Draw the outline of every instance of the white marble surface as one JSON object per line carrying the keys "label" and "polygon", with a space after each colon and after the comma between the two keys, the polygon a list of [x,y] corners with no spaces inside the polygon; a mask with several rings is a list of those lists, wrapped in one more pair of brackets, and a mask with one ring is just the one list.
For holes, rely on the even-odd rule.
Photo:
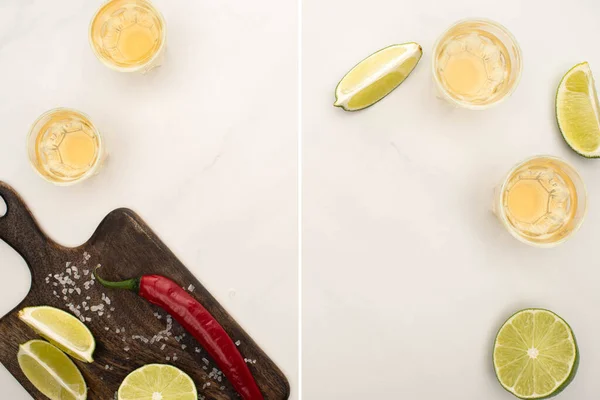
{"label": "white marble surface", "polygon": [[[110,70],[97,61],[88,46],[87,25],[101,1],[61,0],[0,0],[0,121],[0,177],[21,193],[47,232],[63,245],[76,245],[86,241],[102,218],[114,208],[125,206],[135,209],[286,373],[296,394],[297,384],[297,141],[297,4],[293,1],[260,0],[249,2],[232,0],[182,1],[155,0],[155,5],[164,13],[168,26],[168,47],[165,65],[147,76],[122,74]],[[31,123],[42,111],[59,106],[75,107],[87,113],[103,133],[111,155],[99,176],[79,186],[59,189],[43,181],[29,167],[25,151],[25,137]],[[0,314],[7,313],[28,291],[29,274],[22,259],[0,241],[0,261],[3,277],[0,287]],[[24,399],[30,398],[4,368],[0,368],[1,398]]]}
{"label": "white marble surface", "polygon": [[[304,324],[303,398],[311,400],[347,399],[506,400],[513,398],[496,383],[491,364],[491,347],[497,328],[513,311],[526,307],[545,307],[556,311],[571,324],[578,338],[582,356],[578,377],[558,398],[562,400],[593,400],[600,391],[600,311],[600,271],[594,260],[600,234],[600,161],[581,159],[565,146],[556,126],[553,108],[555,90],[562,75],[575,63],[587,60],[600,77],[600,54],[598,50],[600,3],[590,0],[518,0],[386,1],[304,0],[303,35]],[[584,178],[589,192],[589,212],[581,230],[568,242],[553,250],[534,249],[518,242],[507,233],[490,212],[492,189],[515,162],[540,152],[560,156],[574,164]],[[506,25],[519,41],[524,53],[524,70],[520,87],[507,102],[490,110],[477,112],[455,109],[435,98],[430,70],[431,50],[436,37],[456,20],[471,16],[488,17]],[[371,53],[390,44],[416,40],[424,47],[424,57],[408,80],[390,96],[368,110],[350,114],[332,107],[335,84],[353,65]]]}

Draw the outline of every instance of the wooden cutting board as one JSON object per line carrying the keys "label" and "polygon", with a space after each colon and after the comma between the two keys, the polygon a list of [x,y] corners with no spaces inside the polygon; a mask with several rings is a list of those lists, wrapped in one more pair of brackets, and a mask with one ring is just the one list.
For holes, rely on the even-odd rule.
{"label": "wooden cutting board", "polygon": [[52,241],[40,229],[31,213],[21,198],[11,187],[0,181],[0,195],[7,205],[7,214],[0,218],[0,237],[20,254],[28,264],[32,275],[31,289],[22,303],[0,320],[0,361],[36,400],[47,399],[28,382],[19,367],[16,356],[20,344],[39,337],[17,318],[17,311],[26,306],[50,305],[80,316],[95,336],[97,343],[93,364],[75,361],[85,378],[89,389],[88,400],[112,400],[124,377],[135,369],[149,363],[169,363],[190,374],[197,385],[200,399],[222,400],[239,398],[227,380],[216,368],[216,364],[189,334],[163,311],[131,292],[106,289],[92,279],[92,269],[100,263],[101,273],[106,279],[117,280],[154,273],[169,277],[188,290],[220,323],[238,346],[266,399],[273,400],[288,399],[290,391],[288,381],[276,365],[137,215],[129,209],[116,209],[106,216],[88,242],[76,248],[66,248]]}

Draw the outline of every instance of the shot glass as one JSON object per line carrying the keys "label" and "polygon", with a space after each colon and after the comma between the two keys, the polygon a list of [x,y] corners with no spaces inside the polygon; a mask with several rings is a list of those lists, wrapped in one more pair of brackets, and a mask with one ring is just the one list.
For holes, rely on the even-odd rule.
{"label": "shot glass", "polygon": [[503,181],[495,190],[493,210],[500,221],[513,237],[524,243],[538,247],[554,247],[570,238],[580,227],[586,214],[587,202],[587,194],[583,180],[574,168],[565,161],[555,157],[543,155],[527,159],[514,166],[508,173]]}
{"label": "shot glass", "polygon": [[30,163],[35,171],[45,180],[58,186],[69,186],[83,181],[98,173],[105,156],[105,150],[101,134],[87,115],[77,110],[66,108],[57,108],[48,111],[41,115],[33,124],[27,136],[27,150]]}
{"label": "shot glass", "polygon": [[522,70],[522,54],[520,48],[512,34],[503,26],[495,22],[484,19],[465,19],[454,24],[440,36],[433,49],[432,68],[435,84],[440,97],[457,106],[469,109],[485,109],[498,104],[511,95],[518,85]]}
{"label": "shot glass", "polygon": [[166,44],[166,24],[162,15],[148,0],[109,0],[95,14],[90,24],[89,33],[90,44],[95,55],[103,64],[114,70],[124,72],[140,72],[144,74],[161,65],[163,61]]}

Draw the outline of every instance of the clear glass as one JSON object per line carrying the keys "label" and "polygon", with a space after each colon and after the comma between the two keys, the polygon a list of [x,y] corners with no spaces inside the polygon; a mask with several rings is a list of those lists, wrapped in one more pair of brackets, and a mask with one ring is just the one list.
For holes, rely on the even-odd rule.
{"label": "clear glass", "polygon": [[511,169],[504,180],[496,189],[494,199],[494,211],[500,221],[514,237],[524,243],[539,247],[553,247],[567,240],[579,229],[583,221],[587,207],[587,195],[583,181],[575,169],[563,160],[555,157],[543,155],[530,158],[518,164]]}
{"label": "clear glass", "polygon": [[112,69],[123,72],[137,72],[146,73],[162,64],[166,45],[166,26],[163,16],[148,0],[108,0],[97,12],[92,19],[89,30],[89,38],[92,49],[97,58],[104,64]]}
{"label": "clear glass", "polygon": [[493,21],[482,19],[466,19],[458,22],[445,31],[437,41],[434,47],[432,60],[433,76],[440,96],[454,105],[470,109],[486,109],[501,102],[512,94],[519,82],[522,70],[522,56],[520,48],[511,33],[503,26]]}
{"label": "clear glass", "polygon": [[66,108],[56,108],[43,113],[33,124],[27,138],[27,151],[30,162],[35,171],[44,179],[49,182],[61,186],[67,186],[81,182],[98,173],[106,155],[102,137],[87,115],[77,110]]}

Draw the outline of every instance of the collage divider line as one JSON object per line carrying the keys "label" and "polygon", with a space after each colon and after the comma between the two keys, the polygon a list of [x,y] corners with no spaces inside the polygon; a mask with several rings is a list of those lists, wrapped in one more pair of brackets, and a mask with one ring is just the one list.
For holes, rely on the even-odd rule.
{"label": "collage divider line", "polygon": [[303,338],[302,331],[303,323],[303,279],[303,228],[303,207],[302,196],[303,192],[302,157],[303,153],[302,142],[302,113],[303,109],[302,104],[302,61],[303,51],[302,46],[303,20],[302,16],[303,0],[298,0],[297,9],[297,32],[298,36],[297,41],[297,67],[298,65],[297,73],[298,109],[297,154],[297,185],[298,243],[298,327],[298,374],[297,391],[299,400],[302,400],[303,376],[302,370],[303,364],[302,360]]}

